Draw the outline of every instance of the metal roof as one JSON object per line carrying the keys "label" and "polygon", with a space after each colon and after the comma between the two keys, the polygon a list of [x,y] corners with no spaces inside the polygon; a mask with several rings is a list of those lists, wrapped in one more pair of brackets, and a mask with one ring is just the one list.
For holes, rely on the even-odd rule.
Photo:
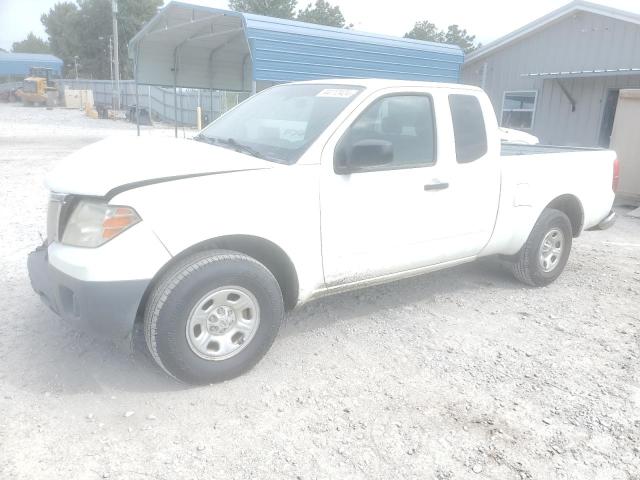
{"label": "metal roof", "polygon": [[13,53],[5,52],[0,52],[0,75],[27,75],[31,67],[40,67],[53,68],[59,75],[64,62],[55,56],[47,54]]}
{"label": "metal roof", "polygon": [[136,67],[138,83],[232,90],[251,90],[252,81],[284,82],[328,78],[382,78],[427,81],[457,82],[464,57],[463,51],[457,46],[380,35],[237,12],[173,1],[159,11],[130,42],[129,51]]}
{"label": "metal roof", "polygon": [[549,25],[577,12],[586,12],[604,16],[635,24],[640,25],[640,14],[633,13],[618,9],[582,0],[575,0],[555,10],[544,16],[496,40],[469,54],[466,58],[466,62],[472,62],[489,54],[494,51],[533,33]]}
{"label": "metal roof", "polygon": [[622,75],[640,75],[640,68],[620,68],[616,69],[598,69],[574,71],[550,72],[528,73],[521,74],[522,77],[545,78],[553,79],[554,78],[575,78],[598,77],[604,77]]}

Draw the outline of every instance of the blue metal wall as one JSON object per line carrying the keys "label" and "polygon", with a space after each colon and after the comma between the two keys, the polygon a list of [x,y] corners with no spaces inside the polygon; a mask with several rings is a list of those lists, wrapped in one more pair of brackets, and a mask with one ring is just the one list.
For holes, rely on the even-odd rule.
{"label": "blue metal wall", "polygon": [[464,55],[462,49],[457,46],[401,38],[256,15],[174,1],[169,1],[129,43],[130,57],[137,62],[136,74],[139,83],[158,85],[176,85],[184,87],[244,91],[251,89],[252,81],[263,84],[254,86],[261,89],[265,84],[318,79],[345,78],[381,78],[455,83],[459,81]]}
{"label": "blue metal wall", "polygon": [[463,51],[456,46],[379,35],[243,13],[246,23],[246,33],[252,52],[254,80],[262,81],[282,82],[326,78],[383,78],[458,83],[464,56]]}
{"label": "blue metal wall", "polygon": [[41,67],[52,68],[57,74],[61,73],[63,61],[52,55],[44,54],[10,53],[0,52],[0,76],[19,75],[21,76],[28,75],[30,67]]}

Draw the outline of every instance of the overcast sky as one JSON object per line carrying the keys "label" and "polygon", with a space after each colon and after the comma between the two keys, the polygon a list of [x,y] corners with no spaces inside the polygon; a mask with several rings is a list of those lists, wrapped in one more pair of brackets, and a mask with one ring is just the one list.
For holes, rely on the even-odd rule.
{"label": "overcast sky", "polygon": [[[562,0],[483,0],[390,0],[386,1],[372,0],[330,0],[331,4],[339,5],[347,21],[354,24],[354,29],[399,36],[410,30],[416,21],[427,19],[442,28],[454,23],[458,24],[477,36],[478,40],[485,44],[567,3]],[[22,39],[31,31],[45,39],[46,35],[39,16],[61,0],[0,0],[0,47],[9,50],[13,42]],[[640,14],[640,0],[601,0],[600,3]],[[197,0],[193,3],[205,4],[226,9],[229,0]],[[300,9],[307,4],[309,0],[299,0]]]}

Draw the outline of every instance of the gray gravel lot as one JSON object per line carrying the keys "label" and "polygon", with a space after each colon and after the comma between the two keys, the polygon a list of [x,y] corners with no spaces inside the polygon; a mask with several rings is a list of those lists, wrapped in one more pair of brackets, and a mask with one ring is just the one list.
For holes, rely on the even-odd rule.
{"label": "gray gravel lot", "polygon": [[[622,215],[614,229],[587,233],[577,240],[566,271],[554,285],[540,289],[524,288],[494,261],[487,260],[422,277],[323,299],[292,313],[270,352],[252,372],[231,382],[191,389],[167,379],[141,351],[101,341],[71,330],[46,308],[31,290],[26,271],[26,254],[37,245],[44,226],[46,193],[42,182],[47,171],[64,155],[107,135],[134,135],[134,126],[120,122],[87,119],[78,111],[40,109],[0,104],[0,395],[0,479],[8,479],[342,479],[640,479],[640,220]],[[143,135],[172,135],[172,130],[144,128]]]}

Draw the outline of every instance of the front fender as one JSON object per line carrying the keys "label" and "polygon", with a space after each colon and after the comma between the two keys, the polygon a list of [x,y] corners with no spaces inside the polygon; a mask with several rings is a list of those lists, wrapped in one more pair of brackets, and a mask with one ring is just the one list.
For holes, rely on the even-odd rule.
{"label": "front fender", "polygon": [[299,278],[301,299],[324,285],[321,255],[319,195],[316,165],[308,165],[257,171],[245,171],[212,176],[188,178],[146,186],[124,192],[113,198],[112,202],[132,206],[155,233],[173,257],[202,242],[221,237],[242,236],[262,238],[276,245],[285,252],[295,266]]}

